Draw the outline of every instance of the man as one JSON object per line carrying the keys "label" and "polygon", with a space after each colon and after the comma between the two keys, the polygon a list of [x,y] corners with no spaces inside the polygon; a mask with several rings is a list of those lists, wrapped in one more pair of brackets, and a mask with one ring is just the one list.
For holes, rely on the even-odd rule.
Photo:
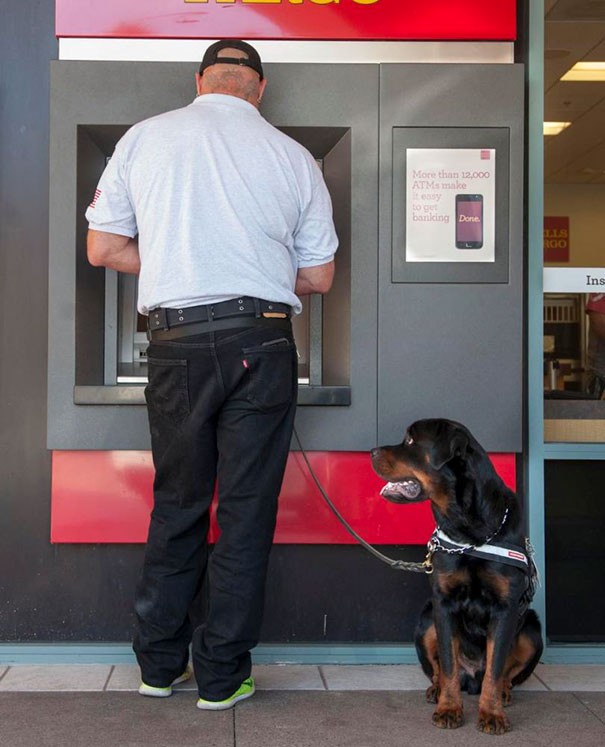
{"label": "man", "polygon": [[[222,710],[255,693],[249,650],[259,642],[266,571],[274,530],[278,496],[288,454],[296,403],[297,361],[289,314],[301,312],[300,294],[330,290],[337,244],[328,192],[312,154],[266,122],[257,110],[266,85],[259,55],[253,47],[238,40],[222,40],[208,47],[196,77],[197,97],[190,105],[134,125],[117,145],[89,208],[88,258],[91,264],[139,274],[139,311],[149,315],[149,384],[146,391],[155,472],[153,509],[142,575],[134,603],[137,620],[134,648],[142,673],[141,695],[170,696],[173,684],[189,677],[189,643],[199,691],[198,708]],[[204,579],[209,590],[206,622],[193,632],[187,612]],[[217,484],[220,536],[212,554],[207,558],[208,509]]]}
{"label": "man", "polygon": [[589,318],[589,330],[587,354],[587,371],[588,375],[587,390],[595,399],[602,399],[605,388],[605,294],[590,294],[585,310]]}

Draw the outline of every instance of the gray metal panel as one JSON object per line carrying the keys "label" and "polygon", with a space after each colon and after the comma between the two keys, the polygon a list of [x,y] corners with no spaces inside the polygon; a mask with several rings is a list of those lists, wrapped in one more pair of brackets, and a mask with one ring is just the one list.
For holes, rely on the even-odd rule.
{"label": "gray metal panel", "polygon": [[193,97],[193,71],[181,63],[169,64],[93,62],[89,63],[60,61],[51,63],[51,100],[49,268],[49,358],[48,381],[48,447],[52,449],[135,449],[150,448],[145,407],[117,406],[92,407],[74,405],[75,340],[76,250],[81,254],[85,247],[78,245],[76,232],[78,200],[76,178],[76,133],[78,124],[115,124],[128,125],[166,110],[187,104]]}
{"label": "gray metal panel", "polygon": [[[376,377],[378,182],[378,97],[379,69],[377,65],[333,65],[267,65],[268,88],[263,100],[263,113],[275,126],[339,126],[351,128],[352,170],[351,240],[351,316],[350,325],[351,343],[350,380],[352,405],[347,408],[304,407],[297,411],[296,426],[305,447],[318,450],[365,450],[375,445],[376,433]],[[339,312],[330,308],[329,297],[324,300],[324,315]],[[339,258],[337,253],[336,262],[338,274]]]}
{"label": "gray metal panel", "polygon": [[[81,62],[63,61],[51,65],[50,232],[48,422],[48,447],[54,449],[139,449],[150,448],[145,408],[138,405],[76,405],[74,401],[75,341],[76,255],[85,251],[82,238],[77,236],[76,125],[130,125],[145,118],[189,103],[194,95],[194,65],[185,63]],[[263,102],[263,114],[277,127],[351,127],[352,168],[351,283],[351,344],[350,383],[352,390],[351,407],[301,407],[296,422],[304,444],[311,449],[367,449],[376,441],[376,378],[378,166],[378,65],[302,65],[268,64],[265,69],[269,84]]]}
{"label": "gray metal panel", "polygon": [[[488,450],[495,452],[522,451],[523,288],[523,117],[524,89],[523,68],[519,65],[466,65],[417,64],[411,65],[381,65],[380,222],[379,264],[379,344],[378,427],[380,443],[400,441],[404,428],[415,419],[429,417],[448,417],[465,423]],[[393,127],[437,128],[441,127],[508,128],[510,132],[509,214],[508,218],[509,254],[508,283],[497,284],[441,282],[437,283],[395,283],[391,282]]]}

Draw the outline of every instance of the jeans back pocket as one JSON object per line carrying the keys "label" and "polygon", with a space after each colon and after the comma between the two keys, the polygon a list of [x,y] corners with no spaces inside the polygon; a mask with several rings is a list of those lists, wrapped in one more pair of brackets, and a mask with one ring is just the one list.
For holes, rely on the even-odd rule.
{"label": "jeans back pocket", "polygon": [[282,408],[290,404],[296,395],[297,385],[297,364],[296,347],[294,343],[283,337],[272,340],[260,345],[242,348],[243,364],[248,373],[248,383],[246,389],[246,397],[254,406],[267,411]]}
{"label": "jeans back pocket", "polygon": [[145,390],[145,394],[150,416],[158,415],[170,421],[176,425],[180,425],[190,414],[190,406],[188,382],[188,363],[186,359],[174,360],[148,357],[149,382]]}

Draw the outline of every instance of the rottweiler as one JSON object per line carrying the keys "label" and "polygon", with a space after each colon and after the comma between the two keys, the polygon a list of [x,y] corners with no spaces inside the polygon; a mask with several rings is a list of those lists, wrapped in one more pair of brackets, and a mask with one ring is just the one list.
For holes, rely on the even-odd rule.
{"label": "rottweiler", "polygon": [[503,708],[511,703],[511,688],[528,678],[538,662],[543,649],[540,620],[529,606],[536,584],[536,573],[530,546],[523,533],[521,512],[517,498],[497,474],[486,452],[465,426],[445,418],[415,421],[408,429],[401,444],[374,448],[371,453],[373,468],[387,482],[380,493],[389,500],[401,504],[430,500],[437,527],[428,544],[432,599],[423,607],[415,634],[415,645],[422,669],[432,682],[426,692],[427,701],[437,703],[432,722],[439,728],[452,729],[461,726],[464,721],[462,691],[479,694],[478,730],[491,734],[502,734],[511,727]]}

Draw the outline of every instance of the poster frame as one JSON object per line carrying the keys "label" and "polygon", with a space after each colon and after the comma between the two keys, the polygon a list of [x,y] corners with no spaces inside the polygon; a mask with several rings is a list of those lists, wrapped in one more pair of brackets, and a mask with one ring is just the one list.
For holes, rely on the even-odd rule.
{"label": "poster frame", "polygon": [[[392,179],[392,283],[509,283],[510,194],[510,128],[504,127],[393,127]],[[495,224],[494,229],[495,257],[493,262],[435,262],[407,261],[406,256],[406,196],[408,187],[407,180],[407,149],[493,149],[495,153]]]}

